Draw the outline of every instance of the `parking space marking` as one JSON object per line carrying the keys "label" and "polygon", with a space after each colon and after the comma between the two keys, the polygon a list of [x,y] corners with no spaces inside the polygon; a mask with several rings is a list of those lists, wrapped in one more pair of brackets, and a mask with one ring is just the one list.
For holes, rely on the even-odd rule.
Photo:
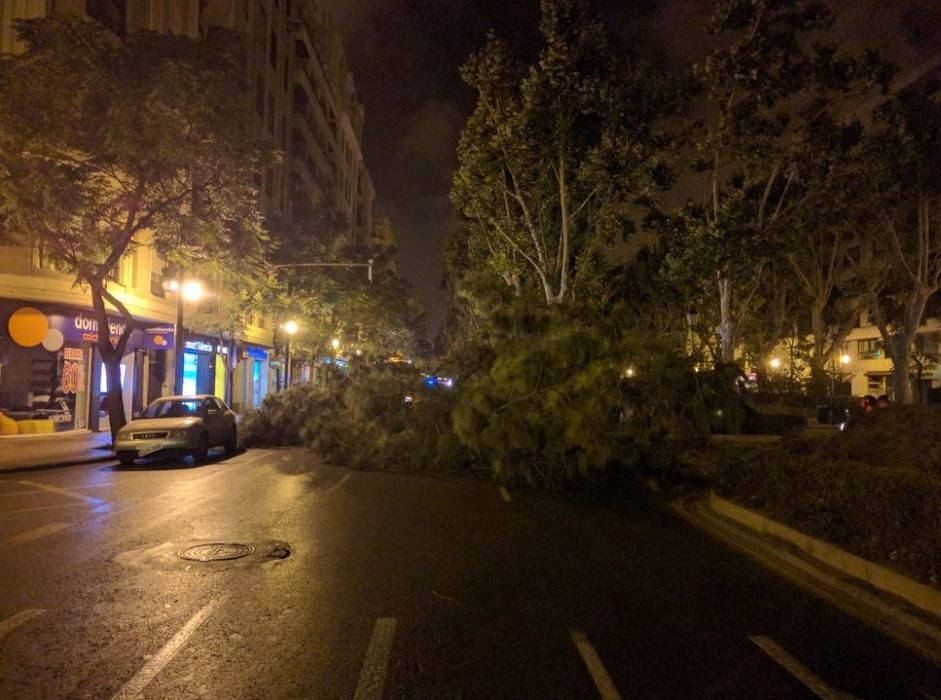
{"label": "parking space marking", "polygon": [[130,700],[138,697],[156,676],[176,655],[196,630],[205,622],[215,609],[225,601],[227,596],[213,600],[197,612],[159,651],[155,653],[141,669],[118,690],[111,700]]}
{"label": "parking space marking", "polygon": [[326,489],[324,493],[328,494],[332,493],[340,488],[351,478],[352,474],[346,473],[342,478],[332,485]]}
{"label": "parking space marking", "polygon": [[499,490],[504,501],[508,503],[512,501],[511,495],[508,491],[504,486],[499,486]]}
{"label": "parking space marking", "polygon": [[353,700],[378,700],[382,698],[387,670],[397,623],[394,618],[381,618],[376,621]]}
{"label": "parking space marking", "polygon": [[72,526],[71,523],[54,522],[35,527],[8,538],[8,542],[15,544],[20,544],[37,540],[57,533]]}
{"label": "parking space marking", "polygon": [[602,700],[621,700],[621,697],[595,649],[584,633],[578,630],[571,629],[570,634],[594,682]]}
{"label": "parking space marking", "polygon": [[60,488],[37,482],[22,480],[18,484],[33,487],[40,490],[77,500],[80,500],[98,506],[106,504],[104,500],[96,498],[67,489]]}
{"label": "parking space marking", "polygon": [[0,622],[0,640],[15,629],[36,617],[45,613],[47,611],[40,609],[28,609],[20,612],[7,619]]}
{"label": "parking space marking", "polygon": [[818,697],[824,700],[855,700],[852,695],[833,689],[825,681],[803,665],[773,640],[764,636],[749,636],[750,640]]}

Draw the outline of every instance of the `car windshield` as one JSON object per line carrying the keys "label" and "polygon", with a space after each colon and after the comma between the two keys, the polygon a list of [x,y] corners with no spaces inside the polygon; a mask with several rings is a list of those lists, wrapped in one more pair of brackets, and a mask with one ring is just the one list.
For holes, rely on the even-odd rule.
{"label": "car windshield", "polygon": [[194,416],[202,416],[201,401],[197,399],[174,399],[170,400],[159,400],[152,403],[138,416],[143,419],[158,418],[168,418]]}

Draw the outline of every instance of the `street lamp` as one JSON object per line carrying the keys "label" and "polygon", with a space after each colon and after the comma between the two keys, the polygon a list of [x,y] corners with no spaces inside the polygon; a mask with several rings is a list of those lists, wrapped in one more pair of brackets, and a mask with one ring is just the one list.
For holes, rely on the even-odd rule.
{"label": "street lamp", "polygon": [[341,343],[339,339],[335,338],[331,340],[331,346],[335,353],[339,348]]}
{"label": "street lamp", "polygon": [[769,366],[775,370],[780,369],[782,363],[780,359],[775,357],[769,361]]}
{"label": "street lamp", "polygon": [[286,322],[281,326],[287,335],[285,346],[285,388],[290,387],[290,367],[290,346],[291,338],[299,331],[299,325],[295,320],[290,320]]}
{"label": "street lamp", "polygon": [[188,280],[182,283],[177,279],[172,279],[164,282],[164,289],[176,294],[177,315],[174,330],[174,350],[176,358],[174,372],[174,393],[179,396],[183,392],[183,359],[185,340],[185,330],[183,325],[184,305],[184,300],[195,303],[203,297],[205,292],[201,283],[196,280]]}

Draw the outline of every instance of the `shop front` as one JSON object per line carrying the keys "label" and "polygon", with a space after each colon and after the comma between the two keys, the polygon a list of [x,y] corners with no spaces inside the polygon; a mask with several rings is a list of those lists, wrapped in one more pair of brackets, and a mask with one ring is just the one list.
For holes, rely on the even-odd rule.
{"label": "shop front", "polygon": [[[107,391],[107,382],[96,345],[99,335],[98,322],[87,309],[0,300],[0,435],[5,436],[107,428],[107,413],[101,398]],[[172,327],[143,322],[132,334],[121,369],[127,415],[140,408],[155,391],[160,392],[160,368],[166,366],[166,351],[173,348]],[[110,318],[108,333],[115,340],[124,330],[123,320]]]}
{"label": "shop front", "polygon": [[203,337],[192,337],[184,342],[182,373],[182,395],[208,394],[226,398],[226,369],[229,350],[227,346],[212,339]]}
{"label": "shop front", "polygon": [[259,407],[269,390],[270,376],[270,364],[269,350],[260,346],[242,343],[239,347],[239,358],[233,377],[232,408],[238,412],[243,412]]}

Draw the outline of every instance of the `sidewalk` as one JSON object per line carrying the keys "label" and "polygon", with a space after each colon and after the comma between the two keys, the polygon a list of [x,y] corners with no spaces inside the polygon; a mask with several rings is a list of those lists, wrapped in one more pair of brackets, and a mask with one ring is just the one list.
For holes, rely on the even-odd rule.
{"label": "sidewalk", "polygon": [[77,431],[73,434],[0,437],[0,472],[26,468],[61,466],[99,461],[113,458],[110,433],[92,433],[88,431]]}

